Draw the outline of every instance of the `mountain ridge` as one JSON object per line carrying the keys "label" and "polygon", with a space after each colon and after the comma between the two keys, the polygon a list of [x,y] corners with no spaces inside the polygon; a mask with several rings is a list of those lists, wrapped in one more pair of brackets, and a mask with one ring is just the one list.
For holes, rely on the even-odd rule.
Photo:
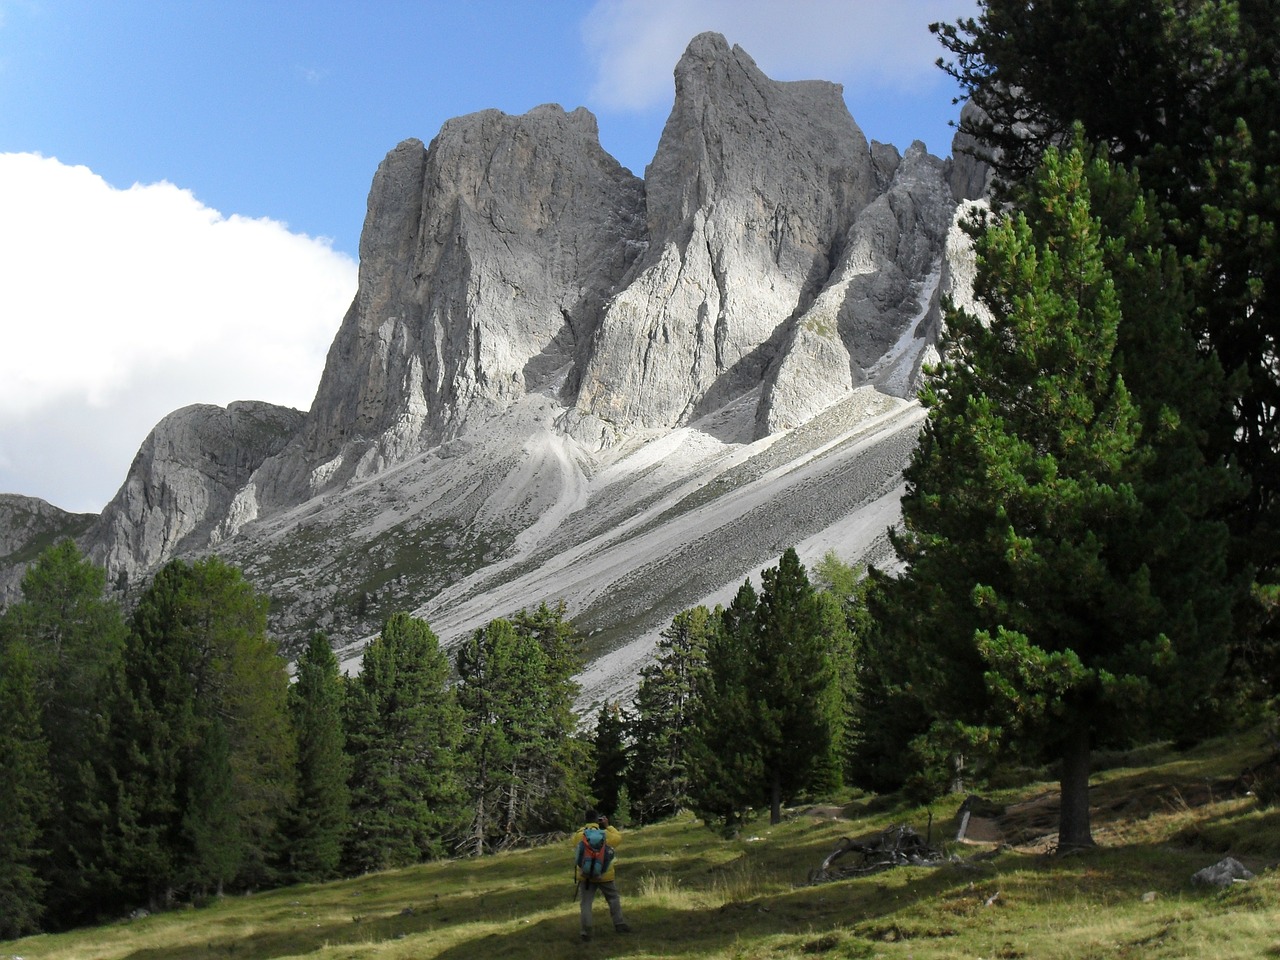
{"label": "mountain ridge", "polygon": [[[78,541],[117,584],[136,584],[169,558],[215,551],[236,564],[272,599],[272,629],[290,651],[323,628],[351,662],[387,612],[409,608],[427,617],[448,645],[486,619],[561,598],[589,638],[586,695],[596,700],[626,689],[658,629],[682,606],[713,599],[799,541],[813,550],[856,528],[846,560],[883,550],[883,533],[896,519],[896,491],[922,415],[913,395],[938,338],[943,297],[966,298],[971,255],[957,219],[983,173],[970,161],[866,142],[834,83],[769,80],[747,54],[714,33],[695,37],[675,68],[676,103],[643,181],[601,149],[594,116],[548,103],[517,117],[489,110],[447,121],[430,144],[410,138],[390,150],[373,179],[361,245],[359,288],[334,338],[311,410],[303,413],[254,402],[174,411],[146,439],[118,494]],[[0,563],[0,582],[11,600],[21,566]],[[617,650],[632,650],[627,666],[608,667]]]}

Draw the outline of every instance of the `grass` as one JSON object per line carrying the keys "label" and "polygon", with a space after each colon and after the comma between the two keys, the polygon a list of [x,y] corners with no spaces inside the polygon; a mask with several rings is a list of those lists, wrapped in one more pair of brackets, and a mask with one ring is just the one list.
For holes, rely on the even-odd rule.
{"label": "grass", "polygon": [[[947,844],[954,861],[939,868],[899,868],[871,876],[809,886],[805,879],[840,839],[908,823],[924,834],[930,811],[879,798],[873,803],[845,800],[844,818],[832,818],[830,808],[797,809],[777,828],[757,821],[735,841],[724,841],[687,815],[627,833],[619,857],[619,883],[632,934],[612,934],[602,902],[597,901],[597,936],[590,944],[579,944],[567,843],[472,860],[431,864],[339,882],[222,899],[208,907],[0,944],[0,957],[30,960],[268,960],[301,956],[321,960],[461,960],[465,958],[721,958],[725,960],[789,960],[793,958],[1104,958],[1280,958],[1280,809],[1263,810],[1233,787],[1240,771],[1266,756],[1261,736],[1247,734],[1215,741],[1183,755],[1166,746],[1132,755],[1141,765],[1119,763],[1096,775],[1091,793],[1097,849],[1063,858],[1038,852],[1037,835],[1051,819],[1057,786],[1041,781],[1001,791],[992,798],[1010,806],[1005,826],[1024,843],[1013,847]],[[1222,892],[1191,886],[1190,875],[1230,852],[1259,875]],[[935,840],[951,826],[958,798],[933,805]]]}

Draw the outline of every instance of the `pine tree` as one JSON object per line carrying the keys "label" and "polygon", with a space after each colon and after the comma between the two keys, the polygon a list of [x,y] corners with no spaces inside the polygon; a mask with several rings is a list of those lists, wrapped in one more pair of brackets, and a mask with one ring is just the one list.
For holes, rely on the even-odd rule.
{"label": "pine tree", "polygon": [[532,637],[520,635],[509,621],[498,618],[476,632],[457,652],[458,681],[457,693],[463,716],[464,734],[462,753],[471,814],[464,850],[475,857],[501,842],[515,823],[511,808],[520,795],[521,752],[533,741],[540,723],[539,712],[546,687],[546,660],[543,650]]}
{"label": "pine tree", "polygon": [[321,881],[337,876],[350,819],[350,791],[348,785],[352,762],[346,752],[346,737],[343,721],[345,691],[339,663],[324,633],[315,633],[297,663],[296,680],[290,691],[290,710],[298,741],[298,782],[295,801],[286,830],[288,844],[285,859],[285,871],[295,881]]}
{"label": "pine tree", "polygon": [[634,742],[633,760],[629,777],[630,793],[643,821],[651,822],[673,814],[690,804],[689,767],[689,740],[697,693],[707,668],[707,647],[719,620],[705,607],[700,606],[677,614],[670,625],[660,634],[653,663],[643,668],[634,706],[634,718],[631,725]]}
{"label": "pine tree", "polygon": [[848,643],[838,606],[830,608],[813,589],[793,547],[786,549],[777,566],[764,571],[758,612],[751,693],[756,705],[756,736],[760,743],[769,793],[770,823],[780,823],[782,803],[809,789],[839,786],[845,723],[844,699],[837,664],[840,657],[848,655]]}
{"label": "pine tree", "polygon": [[794,549],[787,548],[777,566],[762,571],[762,592],[758,595],[748,582],[743,584],[730,607],[720,612],[720,625],[707,650],[708,669],[701,687],[691,754],[695,769],[694,801],[701,815],[720,821],[732,833],[747,808],[765,802],[769,807],[771,824],[780,822],[782,805],[805,791],[828,790],[841,784],[849,709],[846,705],[848,661],[852,656],[852,643],[843,610],[836,598],[815,591]]}
{"label": "pine tree", "polygon": [[751,655],[758,612],[758,595],[748,580],[739,589],[729,607],[716,610],[716,628],[707,645],[707,669],[699,682],[688,750],[690,766],[689,794],[692,808],[709,823],[719,821],[726,836],[735,835],[751,807],[767,796],[765,757],[757,739],[753,687],[756,677]]}
{"label": "pine tree", "polygon": [[348,872],[364,872],[411,864],[445,853],[462,822],[463,794],[457,763],[462,721],[455,695],[448,685],[449,663],[428,624],[405,613],[394,613],[385,623],[381,632],[365,649],[360,675],[348,688],[346,722],[348,750],[352,758],[351,793],[351,830],[343,859]]}
{"label": "pine tree", "polygon": [[199,738],[187,756],[183,788],[186,794],[180,798],[181,820],[179,827],[185,851],[176,879],[177,885],[189,891],[196,899],[223,894],[225,885],[233,880],[240,869],[244,855],[241,842],[234,841],[240,834],[241,825],[237,821],[236,804],[228,732],[221,718],[204,717],[198,724]]}
{"label": "pine tree", "polygon": [[32,659],[40,729],[46,744],[52,802],[45,832],[38,845],[46,852],[38,867],[49,894],[48,919],[54,926],[90,915],[101,888],[110,879],[99,875],[104,866],[102,760],[106,746],[113,688],[121,668],[125,626],[118,605],[105,596],[105,571],[89,562],[70,539],[44,550],[22,579],[22,599],[6,611],[0,632],[26,645]]}
{"label": "pine tree", "polygon": [[625,789],[626,777],[630,761],[630,750],[626,738],[627,724],[619,704],[606,702],[599,711],[591,745],[594,762],[594,772],[591,783],[591,789],[597,809],[611,816],[618,810],[620,792]]}
{"label": "pine tree", "polygon": [[16,639],[0,644],[0,770],[4,770],[0,782],[0,938],[14,938],[37,932],[45,909],[46,882],[36,871],[44,852],[40,845],[51,810],[52,787],[36,689],[37,679],[31,652],[24,640]]}
{"label": "pine tree", "polygon": [[[266,604],[236,570],[214,557],[191,564],[175,560],[161,569],[138,601],[125,657],[125,672],[114,735],[116,869],[121,877],[123,895],[163,906],[178,895],[216,889],[233,876],[239,885],[269,882],[281,817],[292,801],[296,747],[287,711],[288,679],[285,664],[265,635]],[[219,776],[229,791],[206,789]],[[225,758],[218,745],[225,738]]]}
{"label": "pine tree", "polygon": [[[1024,185],[1048,146],[1068,144],[1075,124],[1115,162],[1137,172],[1154,198],[1151,208],[1168,222],[1167,242],[1177,249],[1167,268],[1185,282],[1192,308],[1174,313],[1201,353],[1211,355],[1228,376],[1231,397],[1201,429],[1196,442],[1212,462],[1236,462],[1249,479],[1219,511],[1232,527],[1231,571],[1257,578],[1259,597],[1280,580],[1280,371],[1280,258],[1277,254],[1280,191],[1275,174],[1280,165],[1280,12],[1270,0],[1087,0],[1077,3],[1027,3],[1022,0],[984,0],[980,16],[933,27],[953,59],[942,64],[980,110],[962,123],[1011,185]],[[1231,675],[1247,697],[1253,684],[1275,676],[1270,667],[1280,649],[1280,622],[1265,606],[1240,599]],[[1152,409],[1132,376],[1142,368],[1159,369],[1126,349],[1132,361],[1125,369],[1126,380],[1143,410]],[[1141,300],[1122,295],[1126,322]]]}
{"label": "pine tree", "polygon": [[[907,472],[908,490],[903,503],[906,534],[897,543],[910,572],[889,590],[895,631],[928,715],[935,749],[971,749],[992,744],[1062,761],[1061,848],[1091,844],[1087,796],[1090,750],[1100,735],[1129,732],[1161,720],[1161,698],[1174,694],[1184,711],[1221,670],[1231,594],[1224,586],[1225,527],[1211,518],[1212,507],[1227,489],[1223,472],[1209,468],[1177,430],[1179,410],[1167,405],[1156,418],[1142,413],[1122,376],[1120,296],[1112,268],[1146,272],[1092,214],[1089,175],[1103,183],[1114,170],[1100,161],[1091,169],[1080,148],[1063,155],[1049,150],[1023,213],[997,222],[979,240],[978,293],[992,313],[988,323],[956,310],[949,313],[945,363],[923,395],[930,417]],[[1149,357],[1187,349],[1185,339],[1161,336],[1144,345]],[[1174,525],[1170,491],[1190,492],[1179,504],[1193,510]],[[1167,423],[1167,436],[1144,437],[1144,423]],[[1188,597],[1176,591],[1198,577],[1205,581]],[[1128,219],[1138,223],[1146,211],[1131,206]]]}

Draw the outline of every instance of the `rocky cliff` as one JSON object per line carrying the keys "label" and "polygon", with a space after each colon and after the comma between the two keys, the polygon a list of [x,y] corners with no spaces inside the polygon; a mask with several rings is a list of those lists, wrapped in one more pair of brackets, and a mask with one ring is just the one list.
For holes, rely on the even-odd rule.
{"label": "rocky cliff", "polygon": [[869,146],[845,107],[840,87],[823,81],[780,83],[765,77],[744,50],[728,47],[722,36],[707,34],[695,38],[675,70],[676,100],[653,161],[646,171],[647,248],[624,288],[609,305],[593,343],[574,408],[579,417],[574,433],[588,442],[608,443],[639,428],[668,428],[684,423],[758,386],[780,352],[790,328],[826,283],[857,214],[881,191]]}
{"label": "rocky cliff", "polygon": [[913,393],[940,326],[940,299],[965,285],[964,237],[955,227],[957,203],[985,189],[982,168],[865,140],[834,83],[771,81],[741,49],[707,33],[693,40],[675,70],[675,104],[643,181],[603,152],[591,114],[547,104],[518,117],[490,110],[448,121],[429,144],[410,139],[392,149],[374,176],[361,243],[358,293],[336,333],[313,404],[306,415],[259,404],[188,408],[166,417],[146,441],[120,491],[84,540],[114,578],[139,579],[167,559],[217,549],[273,596],[273,626],[287,643],[320,626],[353,651],[391,609],[415,609],[431,617],[446,640],[521,605],[565,597],[601,654],[643,643],[677,609],[709,598],[797,543],[835,546],[851,560],[883,548],[883,530],[895,519],[899,476],[920,421]]}
{"label": "rocky cliff", "polygon": [[124,483],[106,508],[88,538],[90,558],[105,565],[110,575],[134,578],[173,557],[197,552],[221,542],[232,517],[237,495],[267,458],[281,450],[303,423],[302,412],[258,401],[233,402],[226,409],[212,405],[192,405],[169,414],[152,430],[135,457]]}
{"label": "rocky cliff", "polygon": [[254,483],[263,508],[274,509],[374,474],[461,434],[476,415],[498,411],[515,398],[553,384],[586,352],[603,307],[642,246],[644,185],[601,149],[594,117],[582,107],[570,113],[548,104],[517,118],[491,110],[448,121],[428,148],[415,139],[400,144],[386,157],[375,176],[361,240],[359,290],[331,348],[310,415],[294,443],[263,469]]}
{"label": "rocky cliff", "polygon": [[11,494],[0,494],[0,608],[9,600],[19,596],[22,576],[28,564],[46,547],[63,538],[81,538],[94,528],[99,518],[93,514],[71,514],[41,499]]}

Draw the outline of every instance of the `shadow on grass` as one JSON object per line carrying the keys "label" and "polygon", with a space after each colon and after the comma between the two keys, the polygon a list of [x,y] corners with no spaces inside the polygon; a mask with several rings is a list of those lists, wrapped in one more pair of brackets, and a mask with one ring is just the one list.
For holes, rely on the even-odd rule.
{"label": "shadow on grass", "polygon": [[[622,884],[623,908],[634,931],[623,935],[613,931],[605,903],[598,898],[595,907],[595,937],[589,944],[579,942],[579,904],[560,890],[514,888],[441,896],[408,912],[363,916],[348,922],[328,922],[309,928],[279,920],[275,928],[210,938],[206,942],[142,949],[129,953],[126,960],[208,960],[231,957],[241,960],[260,960],[303,955],[328,947],[365,946],[402,941],[417,957],[460,960],[489,955],[515,959],[579,955],[590,957],[624,956],[633,954],[694,957],[729,948],[738,941],[787,934],[820,935],[845,929],[852,922],[891,917],[919,898],[971,883],[971,876],[953,871],[910,871],[920,878],[892,889],[870,878],[815,887],[798,887],[710,908],[653,905],[628,894],[629,884]],[[478,928],[470,935],[458,927],[498,925],[491,933]],[[689,871],[704,874],[733,866],[723,864]],[[548,918],[544,913],[559,903],[564,907]],[[544,916],[535,922],[520,919],[536,913]],[[891,921],[885,919],[886,929],[897,929]]]}
{"label": "shadow on grass", "polygon": [[468,960],[486,954],[517,960],[574,955],[585,957],[641,956],[699,957],[728,950],[738,944],[770,937],[798,937],[801,952],[825,952],[840,942],[845,957],[860,956],[844,941],[890,939],[900,936],[949,937],[956,933],[945,925],[914,927],[906,918],[920,901],[972,888],[974,876],[971,872],[950,868],[903,868],[892,878],[881,875],[811,887],[800,886],[714,907],[656,906],[645,902],[629,903],[623,889],[623,907],[633,932],[620,934],[612,930],[604,903],[596,902],[594,938],[588,943],[579,942],[577,904],[560,916],[424,954],[437,960]]}
{"label": "shadow on grass", "polygon": [[[307,928],[279,919],[274,928],[211,939],[208,943],[136,950],[126,960],[207,960],[230,957],[260,960],[305,955],[325,947],[389,945],[387,955],[459,960],[491,955],[520,960],[550,957],[605,957],[658,956],[692,958],[731,951],[738,945],[777,941],[778,948],[851,957],[870,956],[885,943],[912,941],[960,942],[1004,913],[1008,924],[1022,910],[1054,911],[1059,902],[1078,910],[1082,902],[1102,908],[1140,903],[1146,891],[1157,891],[1161,902],[1217,901],[1221,896],[1189,887],[1195,854],[1158,844],[1133,844],[1061,857],[1005,853],[991,860],[954,863],[935,868],[898,868],[878,874],[814,886],[778,887],[715,907],[696,905],[707,898],[707,873],[735,869],[736,860],[712,866],[687,864],[685,876],[702,875],[683,898],[678,886],[660,901],[632,894],[641,882],[637,872],[619,880],[624,910],[634,932],[619,935],[612,930],[605,903],[595,902],[595,939],[581,944],[578,935],[579,908],[567,889],[551,883],[509,884],[504,871],[501,888],[423,896],[412,912],[395,912],[390,899],[384,897],[366,917]],[[659,860],[641,856],[634,865],[659,866]]]}

